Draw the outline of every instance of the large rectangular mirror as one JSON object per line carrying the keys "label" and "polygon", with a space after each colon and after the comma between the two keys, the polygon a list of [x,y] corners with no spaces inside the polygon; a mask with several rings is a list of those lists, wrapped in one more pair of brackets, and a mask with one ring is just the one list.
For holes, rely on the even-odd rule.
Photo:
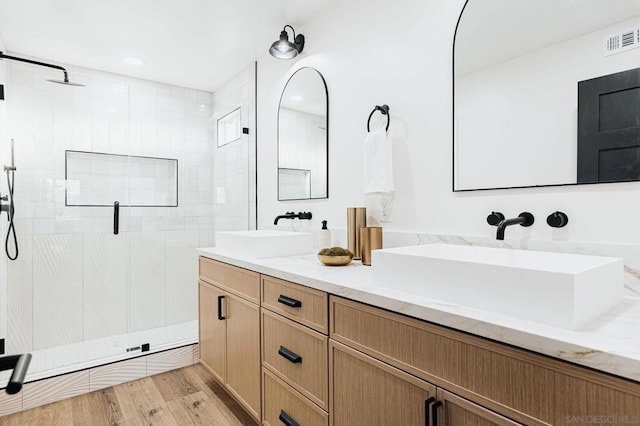
{"label": "large rectangular mirror", "polygon": [[278,123],[278,200],[284,200],[328,198],[328,95],[326,85],[322,75],[316,70],[308,67],[299,69],[292,75],[283,91],[279,106]]}
{"label": "large rectangular mirror", "polygon": [[468,0],[461,14],[454,41],[454,191],[640,180],[640,0]]}

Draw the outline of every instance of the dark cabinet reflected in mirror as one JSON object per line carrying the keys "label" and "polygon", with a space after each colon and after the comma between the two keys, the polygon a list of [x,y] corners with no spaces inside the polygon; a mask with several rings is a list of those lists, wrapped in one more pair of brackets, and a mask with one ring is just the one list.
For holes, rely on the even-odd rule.
{"label": "dark cabinet reflected in mirror", "polygon": [[454,41],[454,191],[629,181],[640,180],[640,0],[521,0],[468,0],[461,14]]}
{"label": "dark cabinet reflected in mirror", "polygon": [[306,67],[298,70],[291,76],[284,89],[280,100],[278,116],[278,200],[293,200],[327,198],[328,194],[328,97],[327,88],[323,77],[316,69]]}

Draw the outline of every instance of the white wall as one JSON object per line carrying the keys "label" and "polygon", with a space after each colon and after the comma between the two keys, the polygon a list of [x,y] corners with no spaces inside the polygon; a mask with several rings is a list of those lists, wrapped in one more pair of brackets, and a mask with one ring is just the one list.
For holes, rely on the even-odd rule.
{"label": "white wall", "polygon": [[640,65],[640,51],[631,50],[604,57],[603,41],[609,35],[632,27],[640,23],[639,17],[565,41],[525,55],[456,77],[456,126],[457,150],[456,163],[457,189],[468,189],[577,183],[577,116],[578,82],[634,68]]}
{"label": "white wall", "polygon": [[[464,0],[401,0],[394,2],[379,0],[353,0],[340,3],[299,29],[306,37],[305,53],[296,61],[283,61],[267,56],[268,42],[258,63],[258,228],[271,228],[275,216],[291,210],[311,210],[314,215],[314,228],[320,229],[319,221],[327,218],[330,227],[346,227],[346,207],[364,205],[362,156],[367,116],[376,104],[386,103],[392,108],[390,134],[394,141],[395,195],[393,222],[385,225],[386,229],[469,235],[493,235],[496,229],[486,224],[485,218],[491,210],[500,210],[510,218],[526,210],[536,215],[536,224],[530,229],[508,229],[508,236],[527,234],[536,239],[566,238],[577,241],[640,242],[640,183],[625,183],[459,193],[452,193],[452,43],[454,30]],[[329,92],[330,185],[328,200],[277,202],[277,112],[280,95],[289,76],[301,66],[313,66],[325,76]],[[556,210],[564,211],[570,218],[569,228],[555,234],[545,223],[546,216]]]}

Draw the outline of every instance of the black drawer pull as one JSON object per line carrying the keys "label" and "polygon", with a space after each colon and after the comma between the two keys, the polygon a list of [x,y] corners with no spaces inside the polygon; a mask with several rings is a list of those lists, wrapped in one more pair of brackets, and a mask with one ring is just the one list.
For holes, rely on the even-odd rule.
{"label": "black drawer pull", "polygon": [[425,401],[425,426],[431,426],[430,424],[430,420],[429,416],[431,407],[430,408],[431,404],[432,404],[436,402],[436,398],[435,397],[431,397],[426,400]]}
{"label": "black drawer pull", "polygon": [[302,302],[298,300],[282,295],[281,294],[278,298],[278,302],[288,306],[290,307],[299,308],[302,306]]}
{"label": "black drawer pull", "polygon": [[223,295],[219,296],[218,295],[217,302],[218,316],[218,320],[224,320],[226,319],[222,312],[223,304],[223,299],[226,297]]}
{"label": "black drawer pull", "polygon": [[298,422],[296,421],[288,414],[283,410],[280,411],[279,419],[284,425],[289,426],[300,426]]}
{"label": "black drawer pull", "polygon": [[444,404],[440,401],[437,401],[433,404],[432,409],[432,425],[434,426],[438,426],[438,413],[437,409]]}
{"label": "black drawer pull", "polygon": [[292,351],[288,349],[283,346],[280,346],[278,353],[280,355],[288,360],[293,363],[302,363],[302,357]]}

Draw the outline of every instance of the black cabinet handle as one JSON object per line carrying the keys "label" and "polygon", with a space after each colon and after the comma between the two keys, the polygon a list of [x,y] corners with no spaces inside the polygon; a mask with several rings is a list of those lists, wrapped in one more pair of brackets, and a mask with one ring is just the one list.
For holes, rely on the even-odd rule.
{"label": "black cabinet handle", "polygon": [[113,234],[118,236],[119,232],[119,208],[120,206],[118,201],[115,201],[114,204],[113,228]]}
{"label": "black cabinet handle", "polygon": [[430,426],[429,422],[430,418],[429,413],[430,415],[430,405],[437,401],[435,397],[431,397],[426,400],[425,401],[425,426]]}
{"label": "black cabinet handle", "polygon": [[300,426],[298,422],[293,419],[290,415],[283,410],[280,411],[279,419],[284,425],[289,426]]}
{"label": "black cabinet handle", "polygon": [[278,298],[278,302],[282,304],[286,305],[290,307],[299,308],[302,306],[302,302],[298,300],[282,295],[281,294]]}
{"label": "black cabinet handle", "polygon": [[290,350],[283,346],[280,346],[278,353],[281,356],[293,363],[302,363],[302,357]]}
{"label": "black cabinet handle", "polygon": [[219,296],[218,296],[217,300],[218,316],[218,320],[224,320],[226,319],[222,311],[223,303],[223,299],[226,297],[223,295]]}
{"label": "black cabinet handle", "polygon": [[432,409],[432,426],[438,426],[438,407],[442,406],[443,405],[442,401],[437,401],[433,404]]}

